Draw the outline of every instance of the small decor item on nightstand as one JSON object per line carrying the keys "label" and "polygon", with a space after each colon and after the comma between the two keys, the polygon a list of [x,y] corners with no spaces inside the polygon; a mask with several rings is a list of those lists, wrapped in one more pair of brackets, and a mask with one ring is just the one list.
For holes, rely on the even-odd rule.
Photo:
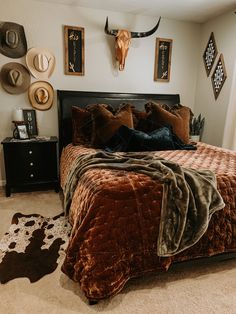
{"label": "small decor item on nightstand", "polygon": [[199,142],[202,136],[204,126],[205,122],[205,118],[200,114],[196,117],[193,117],[190,123],[190,139],[197,142],[198,140]]}
{"label": "small decor item on nightstand", "polygon": [[21,108],[17,108],[13,110],[12,117],[12,122],[14,125],[13,133],[13,137],[16,139],[20,138],[19,137],[18,131],[16,125],[19,124],[24,123],[23,112]]}
{"label": "small decor item on nightstand", "polygon": [[14,138],[18,139],[23,140],[29,139],[29,135],[27,125],[25,122],[20,121],[16,121],[14,122],[16,127],[16,128],[13,132],[13,134]]}
{"label": "small decor item on nightstand", "polygon": [[204,63],[207,75],[208,77],[212,68],[218,52],[217,49],[216,43],[215,42],[214,33],[212,32],[211,34],[205,50],[203,56]]}
{"label": "small decor item on nightstand", "polygon": [[17,108],[13,110],[12,119],[13,123],[16,121],[24,121],[23,114],[23,112],[21,108]]}
{"label": "small decor item on nightstand", "polygon": [[215,99],[217,99],[225,81],[227,77],[224,61],[223,54],[221,54],[219,58],[213,73],[211,78]]}
{"label": "small decor item on nightstand", "polygon": [[23,117],[25,122],[28,126],[28,132],[30,137],[37,136],[38,134],[37,124],[36,115],[36,110],[32,109],[23,109]]}

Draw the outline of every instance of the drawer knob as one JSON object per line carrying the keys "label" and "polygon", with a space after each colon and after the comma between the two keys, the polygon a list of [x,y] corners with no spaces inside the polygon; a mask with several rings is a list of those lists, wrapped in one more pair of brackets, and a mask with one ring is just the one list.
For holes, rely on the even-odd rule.
{"label": "drawer knob", "polygon": [[33,178],[34,176],[34,174],[30,174],[30,177]]}
{"label": "drawer knob", "polygon": [[30,162],[30,166],[33,166],[34,165],[33,162]]}
{"label": "drawer knob", "polygon": [[31,149],[29,152],[29,154],[32,154],[33,153]]}

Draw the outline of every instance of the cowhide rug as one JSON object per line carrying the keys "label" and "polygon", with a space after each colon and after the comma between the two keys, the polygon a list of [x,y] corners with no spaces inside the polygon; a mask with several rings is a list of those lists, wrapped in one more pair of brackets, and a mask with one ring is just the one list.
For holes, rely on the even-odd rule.
{"label": "cowhide rug", "polygon": [[5,283],[13,279],[21,277],[27,277],[32,283],[40,279],[47,274],[51,273],[56,269],[61,258],[64,257],[64,252],[68,243],[69,236],[71,228],[67,218],[62,214],[56,216],[51,218],[46,218],[37,214],[29,215],[24,215],[20,213],[16,213],[12,219],[12,223],[8,232],[5,234],[0,242],[0,283]]}

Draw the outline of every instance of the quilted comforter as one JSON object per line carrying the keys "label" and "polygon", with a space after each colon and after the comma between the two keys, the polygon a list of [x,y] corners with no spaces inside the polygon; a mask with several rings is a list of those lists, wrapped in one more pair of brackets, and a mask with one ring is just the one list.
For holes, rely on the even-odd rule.
{"label": "quilted comforter", "polygon": [[[164,151],[151,153],[158,156],[177,163],[185,167],[212,170],[216,176],[218,189],[225,203],[224,209],[216,212],[212,217],[207,230],[201,239],[196,244],[184,251],[174,256],[160,258],[157,254],[157,237],[159,229],[163,196],[163,184],[147,175],[130,171],[110,169],[90,169],[82,175],[74,192],[69,213],[69,218],[73,228],[62,270],[72,279],[79,282],[87,298],[91,300],[97,300],[109,297],[119,292],[130,278],[139,276],[146,273],[167,270],[171,263],[186,260],[228,252],[236,251],[236,153],[199,142],[197,151]],[[84,147],[68,145],[63,151],[61,158],[61,185],[64,190],[70,170],[79,154],[95,152],[96,150]]]}

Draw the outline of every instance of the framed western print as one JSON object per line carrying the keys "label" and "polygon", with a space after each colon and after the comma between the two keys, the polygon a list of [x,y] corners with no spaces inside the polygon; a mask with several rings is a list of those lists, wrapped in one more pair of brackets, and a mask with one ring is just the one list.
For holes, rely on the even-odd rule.
{"label": "framed western print", "polygon": [[215,40],[214,33],[212,32],[209,39],[205,50],[203,56],[204,64],[207,75],[208,76],[209,76],[218,52]]}
{"label": "framed western print", "polygon": [[158,38],[156,38],[155,58],[154,79],[156,81],[169,82],[170,78],[171,63],[172,43],[172,39]]}
{"label": "framed western print", "polygon": [[64,26],[64,33],[65,65],[65,74],[70,75],[84,75],[84,28],[80,27],[68,26]]}

